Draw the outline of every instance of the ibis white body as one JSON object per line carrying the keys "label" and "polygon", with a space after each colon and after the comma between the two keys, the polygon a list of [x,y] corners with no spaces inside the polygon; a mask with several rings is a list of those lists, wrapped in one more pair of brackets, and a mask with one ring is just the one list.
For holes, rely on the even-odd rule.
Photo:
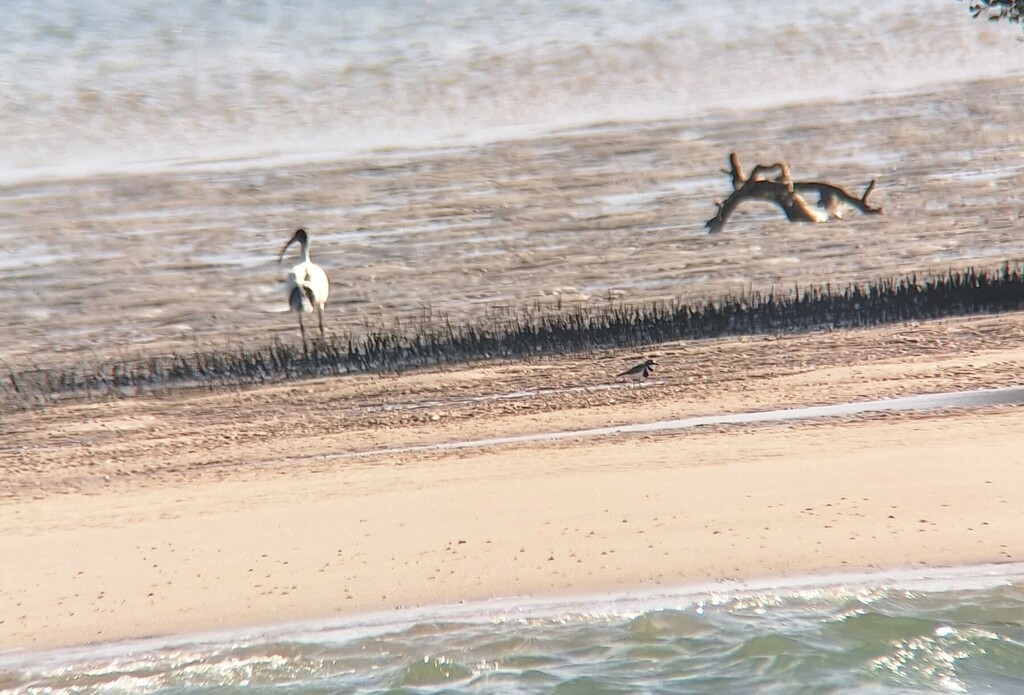
{"label": "ibis white body", "polygon": [[290,308],[293,311],[310,314],[314,309],[323,312],[329,293],[329,281],[326,274],[321,267],[308,260],[304,260],[290,269],[286,279],[286,283]]}

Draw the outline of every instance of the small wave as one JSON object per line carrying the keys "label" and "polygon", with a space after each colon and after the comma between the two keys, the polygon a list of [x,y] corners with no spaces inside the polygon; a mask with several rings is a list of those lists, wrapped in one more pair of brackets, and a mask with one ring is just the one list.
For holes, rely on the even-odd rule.
{"label": "small wave", "polygon": [[1019,690],[1024,683],[1024,566],[1008,565],[708,586],[655,594],[581,598],[573,601],[515,601],[428,608],[314,626],[293,626],[242,635],[186,637],[32,655],[0,656],[0,683],[8,693],[153,692],[245,687],[286,688],[291,692],[406,690],[474,692],[635,692],[657,686],[675,692],[708,692],[713,689],[749,692],[767,687],[798,688],[814,682],[825,691],[868,692]]}

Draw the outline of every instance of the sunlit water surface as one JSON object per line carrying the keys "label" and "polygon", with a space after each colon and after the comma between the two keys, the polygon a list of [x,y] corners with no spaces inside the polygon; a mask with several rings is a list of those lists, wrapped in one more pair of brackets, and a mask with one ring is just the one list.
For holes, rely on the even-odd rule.
{"label": "sunlit water surface", "polygon": [[722,584],[664,593],[551,602],[512,601],[401,611],[342,622],[108,646],[45,654],[0,656],[0,688],[9,693],[183,693],[251,689],[295,693],[703,693],[712,692],[801,693],[1024,692],[1024,566],[1002,565],[782,582],[782,586]]}

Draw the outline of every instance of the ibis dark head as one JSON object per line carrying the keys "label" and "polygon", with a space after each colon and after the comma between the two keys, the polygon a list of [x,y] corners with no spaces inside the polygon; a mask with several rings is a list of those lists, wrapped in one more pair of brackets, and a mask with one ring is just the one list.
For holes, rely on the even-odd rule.
{"label": "ibis dark head", "polygon": [[299,228],[285,245],[282,249],[279,258],[279,263],[282,261],[285,254],[289,247],[294,243],[298,242],[302,247],[304,254],[308,248],[309,241],[307,231],[303,228]]}

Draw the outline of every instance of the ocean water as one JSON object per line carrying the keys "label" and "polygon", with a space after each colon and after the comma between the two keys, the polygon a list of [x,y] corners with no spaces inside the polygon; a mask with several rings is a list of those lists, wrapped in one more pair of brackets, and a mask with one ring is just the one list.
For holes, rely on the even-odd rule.
{"label": "ocean water", "polygon": [[1024,565],[1006,565],[914,572],[791,580],[780,584],[721,584],[658,594],[612,596],[564,601],[510,601],[402,611],[346,621],[241,633],[172,638],[31,655],[0,655],[0,691],[11,694],[263,692],[290,693],[487,693],[628,694],[633,693],[1024,693]]}
{"label": "ocean water", "polygon": [[510,131],[542,132],[556,125],[677,117],[714,110],[898,93],[932,85],[1023,72],[1014,27],[971,19],[964,2],[931,0],[762,3],[758,0],[636,0],[632,2],[509,0],[426,0],[422,2],[295,0],[185,0],[178,2],[103,0],[86,3],[10,0],[4,3],[0,38],[0,181],[116,169],[272,157],[301,162],[380,147],[425,146],[449,140],[502,137]]}

